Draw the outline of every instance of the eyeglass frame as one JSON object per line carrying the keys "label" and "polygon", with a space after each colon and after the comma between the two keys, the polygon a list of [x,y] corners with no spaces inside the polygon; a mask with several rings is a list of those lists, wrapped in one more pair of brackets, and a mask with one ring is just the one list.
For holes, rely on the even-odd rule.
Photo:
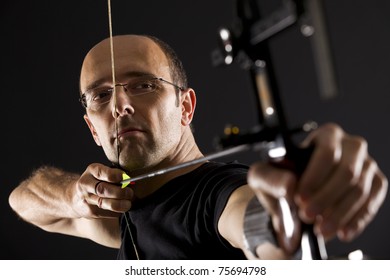
{"label": "eyeglass frame", "polygon": [[[145,81],[151,81],[155,80],[166,83],[173,86],[174,87],[180,91],[184,91],[186,89],[183,87],[178,85],[164,79],[165,78],[159,77],[152,77],[149,79]],[[79,100],[79,101],[86,110],[88,107],[86,103],[86,93],[90,90],[88,90],[86,91],[80,95]],[[107,90],[111,90],[114,91],[114,87],[115,88],[118,86],[122,86],[126,91],[130,90],[125,87],[130,83],[127,83],[123,84],[119,83],[117,84],[114,85],[116,86],[107,88]],[[146,93],[142,94],[135,95],[133,96],[138,96],[143,95],[148,93]],[[154,92],[155,91],[151,91],[150,93]]]}

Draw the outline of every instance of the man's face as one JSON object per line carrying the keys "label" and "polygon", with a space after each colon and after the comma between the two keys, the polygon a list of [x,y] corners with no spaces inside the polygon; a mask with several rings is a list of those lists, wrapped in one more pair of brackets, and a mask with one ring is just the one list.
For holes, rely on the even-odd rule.
{"label": "man's face", "polygon": [[[96,111],[87,108],[87,113],[84,117],[91,131],[96,143],[102,147],[108,159],[114,163],[119,163],[121,167],[129,171],[152,167],[175,155],[176,149],[181,137],[183,128],[182,123],[182,108],[174,87],[164,83],[158,91],[138,96],[130,96],[125,92],[123,87],[116,87],[116,97]],[[148,38],[135,36],[121,36],[114,38],[115,70],[116,84],[125,84],[137,76],[144,75],[164,78],[165,80],[172,81],[166,56],[156,44]],[[91,50],[84,61],[80,78],[80,85],[82,93],[93,87],[107,86],[113,87],[112,77],[109,40],[105,40]],[[119,143],[119,160],[118,155],[117,143]]]}

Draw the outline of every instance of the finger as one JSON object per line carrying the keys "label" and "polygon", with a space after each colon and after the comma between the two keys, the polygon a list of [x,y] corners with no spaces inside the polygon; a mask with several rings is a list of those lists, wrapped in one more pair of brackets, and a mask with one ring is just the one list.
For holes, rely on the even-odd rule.
{"label": "finger", "polygon": [[88,166],[88,167],[80,179],[80,183],[82,186],[84,192],[96,194],[99,192],[102,185],[100,184],[97,185],[97,181],[107,182],[113,184],[118,184],[121,180],[123,172],[122,170],[108,167],[99,163],[95,163]]}
{"label": "finger", "polygon": [[132,204],[131,201],[127,200],[110,199],[108,198],[99,197],[97,202],[97,206],[101,209],[105,210],[109,210],[115,212],[122,213],[127,211],[130,210]]}
{"label": "finger", "polygon": [[[275,197],[263,192],[257,191],[259,192],[255,193],[257,197],[261,204],[272,217],[277,216],[279,210],[278,208],[277,199],[275,199]],[[276,220],[275,219],[275,224],[278,224]]]}
{"label": "finger", "polygon": [[368,199],[369,197],[371,185],[373,184],[373,179],[377,170],[377,166],[375,162],[369,157],[365,162],[362,170],[360,178],[356,185],[352,186],[346,193],[341,196],[337,204],[332,207],[328,208],[328,214],[324,216],[324,221],[329,220],[337,226],[337,228],[343,227],[359,210]]}
{"label": "finger", "polygon": [[[369,171],[369,166],[372,160],[365,160],[367,153],[367,145],[365,141],[359,137],[348,137],[342,141],[343,150],[340,162],[337,164],[329,178],[322,186],[303,201],[300,202],[300,217],[306,222],[313,222],[316,216],[322,214],[326,208],[332,208],[349,193],[351,193],[351,197],[348,197],[348,200],[355,199],[355,200],[360,199],[368,193],[370,185],[367,181],[371,181],[375,167],[377,166],[371,166]],[[353,202],[357,202],[355,208],[361,205],[358,201],[350,201]],[[362,171],[364,163],[366,164],[365,171]]]}
{"label": "finger", "polygon": [[130,200],[120,199],[116,199],[101,197],[95,195],[91,195],[87,197],[86,198],[86,202],[92,207],[91,211],[95,214],[99,213],[103,213],[97,209],[113,212],[119,213],[123,213],[131,209],[132,203]]}
{"label": "finger", "polygon": [[332,172],[335,166],[341,157],[341,139],[343,135],[343,131],[338,126],[331,124],[327,124],[312,132],[304,142],[303,146],[308,146],[309,143],[314,145],[314,151],[305,170],[300,179],[297,196],[296,197],[296,202],[299,203],[308,199],[327,179]]}
{"label": "finger", "polygon": [[373,185],[369,197],[363,206],[338,232],[338,237],[342,240],[349,241],[356,237],[360,234],[376,215],[380,207],[385,199],[387,193],[388,185],[387,179],[379,169],[373,180]]}
{"label": "finger", "polygon": [[117,212],[109,211],[110,210],[100,209],[98,206],[99,202],[98,201],[98,197],[96,196],[93,198],[86,196],[83,200],[78,202],[78,208],[77,206],[79,216],[82,217],[89,219],[94,218],[110,218],[119,217],[121,213]]}
{"label": "finger", "polygon": [[93,193],[98,196],[106,198],[123,199],[132,200],[134,197],[134,192],[131,188],[127,188],[123,189],[121,188],[117,185],[101,181],[97,181],[95,185],[94,191]]}
{"label": "finger", "polygon": [[98,180],[113,183],[119,183],[122,179],[122,174],[125,173],[121,170],[116,168],[112,168],[99,163],[95,163],[90,165],[89,165],[87,169],[91,174],[92,176]]}
{"label": "finger", "polygon": [[360,193],[357,187],[345,195],[345,198],[340,200],[337,204],[332,205],[332,207],[327,209],[323,215],[321,215],[320,223],[315,224],[315,231],[321,233],[325,239],[329,239],[335,236],[337,232],[341,229],[343,225],[350,220],[352,216],[356,214],[357,211],[360,211],[362,204],[355,201],[360,201]]}
{"label": "finger", "polygon": [[299,244],[300,230],[300,223],[296,214],[296,210],[292,199],[296,184],[296,178],[294,174],[287,170],[282,169],[263,163],[256,163],[251,166],[248,175],[248,184],[249,184],[259,200],[271,216],[274,229],[277,234],[278,245],[287,253],[293,253]]}
{"label": "finger", "polygon": [[109,211],[107,210],[101,209],[97,207],[95,207],[94,212],[94,218],[116,218],[120,217],[122,213],[118,212]]}
{"label": "finger", "polygon": [[297,180],[295,175],[292,172],[272,166],[268,164],[259,162],[252,165],[251,166],[248,172],[248,185],[252,188],[255,193],[259,192],[264,192],[269,195],[275,198],[278,198],[286,196],[291,196],[295,189]]}

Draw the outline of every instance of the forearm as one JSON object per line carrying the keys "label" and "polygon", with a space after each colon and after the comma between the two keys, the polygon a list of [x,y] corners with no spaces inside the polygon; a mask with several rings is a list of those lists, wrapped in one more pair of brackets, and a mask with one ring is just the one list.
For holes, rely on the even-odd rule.
{"label": "forearm", "polygon": [[[95,204],[98,197],[96,194],[92,194],[97,179],[90,173],[105,174],[104,170],[114,172],[110,169],[104,169],[102,165],[93,164],[81,175],[64,171],[53,167],[43,167],[34,172],[31,177],[21,183],[11,194],[9,198],[9,203],[14,210],[22,219],[35,225],[46,231],[87,238],[105,246],[118,248],[120,244],[119,217],[119,213],[108,210],[101,209]],[[101,180],[107,180],[108,176],[102,175]],[[117,174],[123,174],[118,169]],[[111,188],[117,189],[116,185]],[[82,179],[84,175],[84,182]]]}
{"label": "forearm", "polygon": [[11,194],[9,198],[9,202],[14,211],[22,218],[28,222],[47,230],[54,224],[66,222],[66,218],[75,218],[75,214],[72,210],[71,203],[71,189],[78,180],[79,175],[63,171],[53,167],[42,167],[33,173],[31,177],[22,182]]}
{"label": "forearm", "polygon": [[[231,196],[223,213],[219,221],[218,227],[221,234],[233,247],[242,249],[248,259],[285,259],[289,257],[277,246],[272,243],[274,242],[260,242],[257,246],[257,243],[250,251],[247,247],[248,244],[244,232],[244,225],[245,215],[249,204],[254,197],[253,191],[247,186],[243,186],[235,191]],[[261,219],[257,222],[268,224],[268,222]],[[264,234],[263,230],[260,234]]]}

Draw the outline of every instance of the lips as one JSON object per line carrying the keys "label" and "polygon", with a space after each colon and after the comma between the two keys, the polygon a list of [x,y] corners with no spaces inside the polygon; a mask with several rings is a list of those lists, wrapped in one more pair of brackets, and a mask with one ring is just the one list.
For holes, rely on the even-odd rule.
{"label": "lips", "polygon": [[144,133],[145,131],[140,128],[134,127],[129,127],[119,130],[118,134],[118,138],[129,136],[135,135],[140,133]]}

